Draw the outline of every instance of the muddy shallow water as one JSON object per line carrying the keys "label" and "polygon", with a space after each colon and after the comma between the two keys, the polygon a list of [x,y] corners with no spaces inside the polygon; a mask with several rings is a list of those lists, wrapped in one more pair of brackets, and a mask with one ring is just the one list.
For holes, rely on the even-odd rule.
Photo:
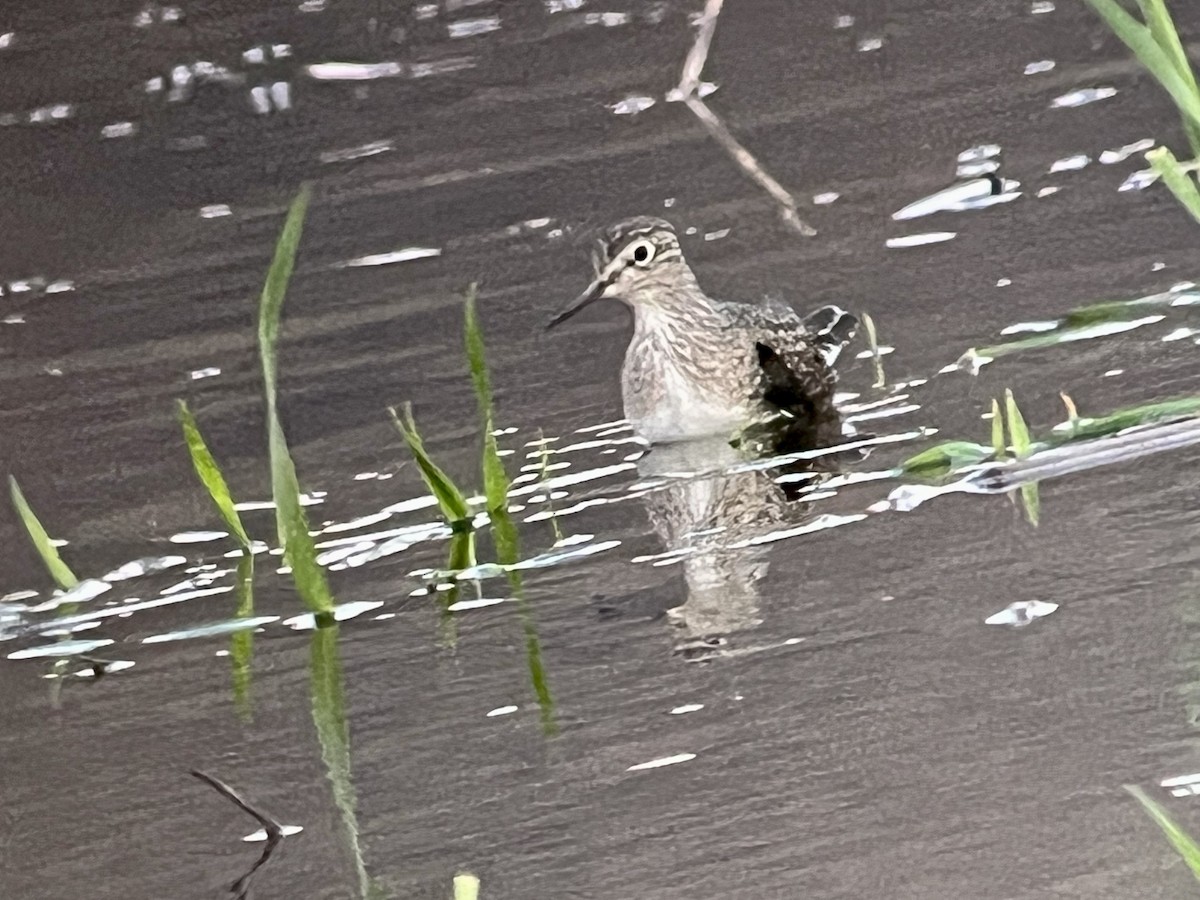
{"label": "muddy shallow water", "polygon": [[[989,402],[1011,387],[1035,427],[1062,420],[1061,390],[1087,414],[1193,392],[1200,367],[1187,309],[1123,334],[995,359],[976,375],[938,370],[1015,324],[1054,319],[1083,304],[1148,295],[1197,277],[1196,229],[1163,189],[1117,191],[1142,156],[1105,165],[1100,154],[1150,137],[1182,147],[1175,111],[1081,3],[1036,13],[1026,0],[726,4],[704,76],[719,88],[708,100],[820,231],[799,239],[681,104],[664,102],[690,44],[695,3],[193,2],[174,7],[105,0],[0,10],[0,245],[0,454],[79,576],[98,578],[135,558],[183,556],[171,570],[121,581],[79,611],[112,611],[74,639],[112,640],[92,655],[136,663],[102,678],[49,681],[46,658],[0,662],[0,885],[14,898],[219,897],[254,862],[253,821],[187,774],[194,767],[220,776],[300,832],[253,879],[255,897],[445,897],[458,870],[479,874],[485,897],[1173,898],[1188,895],[1191,876],[1122,785],[1139,784],[1195,830],[1200,814],[1159,783],[1196,770],[1198,496],[1195,448],[1043,483],[1037,529],[1004,497],[944,496],[907,513],[865,514],[895,483],[855,483],[805,507],[779,508],[771,485],[751,472],[643,494],[648,478],[711,461],[641,452],[619,425],[617,373],[630,323],[621,307],[600,304],[549,335],[540,326],[586,279],[593,230],[636,213],[670,217],[703,286],[731,300],[781,295],[805,310],[831,301],[876,318],[889,385],[928,379],[906,390],[873,391],[869,361],[845,365],[842,386],[862,404],[906,392],[910,411],[861,424],[880,436],[917,432],[987,441]],[[385,409],[411,399],[432,451],[464,483],[475,480],[477,419],[461,346],[462,290],[477,279],[502,435],[514,465],[540,466],[539,428],[565,483],[516,514],[526,557],[552,547],[552,507],[568,548],[602,549],[524,574],[559,733],[547,737],[526,666],[527,631],[513,602],[454,613],[454,640],[415,572],[445,564],[443,535],[330,572],[339,602],[380,602],[313,655],[311,634],[270,622],[255,637],[247,719],[235,704],[227,637],[142,641],[233,616],[232,580],[225,557],[229,541],[171,542],[220,525],[192,472],[174,416],[174,399],[188,398],[240,501],[270,495],[255,337],[256,298],[286,204],[303,178],[316,186],[281,342],[281,408],[315,527],[370,556],[393,529],[433,522],[423,489]],[[958,153],[996,143],[1003,177],[1021,181],[1019,199],[983,209],[895,221],[893,211],[953,183]],[[3,514],[0,594],[26,607],[47,601],[53,587],[12,514]],[[343,692],[354,821],[314,724],[314,659]],[[255,614],[287,618],[303,611],[288,582],[261,564]],[[1056,613],[1019,630],[983,624],[1012,602],[1059,603]],[[878,445],[857,471],[882,471],[929,441]],[[386,64],[369,80],[328,79],[331,62]],[[1079,107],[1052,107],[1055,98],[1102,86],[1116,94]],[[888,239],[941,230],[953,240],[897,249]],[[46,641],[5,630],[4,656]],[[245,514],[256,538],[272,537],[269,511]],[[611,108],[638,96],[657,101],[633,116]],[[1200,15],[1179,16],[1184,39],[1200,39]],[[723,527],[724,550],[706,553],[704,530]],[[506,597],[503,578],[482,581],[482,597]],[[698,657],[690,641],[708,635],[724,642]],[[405,261],[362,260],[416,247]],[[672,766],[629,768],[687,754]]]}

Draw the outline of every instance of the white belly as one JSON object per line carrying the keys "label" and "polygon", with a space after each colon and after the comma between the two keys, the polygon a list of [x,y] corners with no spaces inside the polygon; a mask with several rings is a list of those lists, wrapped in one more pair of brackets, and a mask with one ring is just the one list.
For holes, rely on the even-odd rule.
{"label": "white belly", "polygon": [[677,441],[712,436],[730,437],[746,423],[748,412],[744,405],[733,407],[710,393],[699,389],[693,381],[685,377],[672,366],[663,368],[659,382],[652,390],[637,392],[624,397],[625,413],[637,433],[653,443]]}

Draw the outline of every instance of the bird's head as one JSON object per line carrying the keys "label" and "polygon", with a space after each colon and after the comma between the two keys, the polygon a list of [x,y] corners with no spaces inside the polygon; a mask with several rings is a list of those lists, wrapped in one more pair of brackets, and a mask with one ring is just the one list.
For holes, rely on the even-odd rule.
{"label": "bird's head", "polygon": [[638,217],[617,224],[604,231],[593,254],[594,278],[583,293],[560,310],[546,326],[550,328],[573,316],[586,306],[599,299],[618,299],[636,310],[640,307],[657,307],[668,313],[685,304],[690,296],[700,294],[693,274],[684,259],[675,230],[666,220],[650,217]]}

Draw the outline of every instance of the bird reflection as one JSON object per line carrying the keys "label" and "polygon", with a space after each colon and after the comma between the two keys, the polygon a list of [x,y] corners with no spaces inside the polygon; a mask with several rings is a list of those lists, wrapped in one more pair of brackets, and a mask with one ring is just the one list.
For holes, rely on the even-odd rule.
{"label": "bird reflection", "polygon": [[[667,551],[665,557],[679,556],[686,585],[686,601],[666,613],[672,626],[674,651],[687,660],[701,660],[726,652],[726,636],[761,624],[759,586],[769,569],[769,545],[749,543],[775,530],[799,526],[815,515],[803,496],[846,461],[848,453],[750,470],[745,463],[778,455],[832,447],[846,440],[840,415],[831,403],[819,409],[797,409],[774,424],[744,435],[735,443],[717,439],[657,445],[637,463],[640,480],[656,485],[643,499],[651,525]],[[770,378],[773,353],[760,346],[760,357]],[[779,395],[780,407],[786,411],[786,395]],[[775,480],[784,474],[791,476],[784,485]]]}

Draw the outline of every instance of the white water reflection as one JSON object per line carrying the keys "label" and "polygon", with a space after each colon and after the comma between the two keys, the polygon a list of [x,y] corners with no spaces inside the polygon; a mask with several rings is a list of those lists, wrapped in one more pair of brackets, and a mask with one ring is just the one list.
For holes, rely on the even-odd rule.
{"label": "white water reflection", "polygon": [[264,625],[278,621],[280,616],[264,616],[230,619],[210,624],[153,635],[142,639],[142,644],[153,644],[228,635],[243,631],[259,629]]}
{"label": "white water reflection", "polygon": [[[331,614],[334,621],[347,621],[379,608],[383,605],[383,601],[352,601],[334,607]],[[312,613],[306,613],[283,620],[283,624],[295,630],[314,630],[317,626],[317,616]]]}
{"label": "white water reflection", "polygon": [[395,61],[373,63],[347,63],[335,62],[311,64],[305,67],[308,74],[312,79],[328,81],[357,81],[402,76],[405,70],[403,64]]}
{"label": "white water reflection", "polygon": [[969,148],[959,153],[957,157],[957,162],[962,163],[976,162],[981,160],[990,159],[1000,154],[1002,148],[997,144],[981,144]]}
{"label": "white water reflection", "polygon": [[1089,88],[1073,91],[1055,98],[1050,104],[1051,108],[1074,108],[1089,104],[1115,96],[1119,92],[1116,88],[1108,86]]}
{"label": "white water reflection", "polygon": [[330,164],[349,161],[368,157],[388,152],[394,149],[394,143],[390,140],[381,140],[358,146],[319,153],[319,161],[326,164]]}
{"label": "white water reflection", "polygon": [[985,177],[953,185],[906,205],[891,216],[895,221],[908,220],[944,211],[958,212],[984,208],[998,204],[1010,202],[1021,196],[1019,181]]}
{"label": "white water reflection", "polygon": [[647,762],[636,764],[628,767],[627,771],[636,771],[652,769],[676,764],[692,760],[698,757],[696,753],[682,753],[671,756],[651,760]]}
{"label": "white water reflection", "polygon": [[1118,148],[1103,151],[1099,158],[1100,163],[1108,165],[1122,162],[1134,154],[1142,153],[1151,149],[1157,144],[1151,137],[1130,143]]}
{"label": "white water reflection", "polygon": [[1052,174],[1065,171],[1076,171],[1084,168],[1091,162],[1091,158],[1085,154],[1078,154],[1056,160],[1050,165],[1049,172]]}
{"label": "white water reflection", "polygon": [[102,577],[102,581],[111,582],[122,581],[140,577],[164,571],[187,563],[187,557],[173,555],[142,558],[125,563]]}
{"label": "white water reflection", "polygon": [[94,640],[61,641],[54,644],[30,647],[8,654],[6,658],[12,660],[16,660],[36,658],[49,658],[73,656],[90,652],[114,644],[113,639],[98,639]]}
{"label": "white water reflection", "polygon": [[625,98],[607,107],[616,115],[635,115],[654,106],[656,102],[653,97],[642,95],[634,95]]}
{"label": "white water reflection", "polygon": [[886,239],[887,248],[908,248],[949,241],[957,236],[957,232],[930,232]]}
{"label": "white water reflection", "polygon": [[407,247],[400,250],[358,257],[336,264],[339,267],[368,267],[385,265],[441,256],[442,252],[441,248],[417,247]]}
{"label": "white water reflection", "polygon": [[1015,602],[1003,610],[990,616],[984,620],[986,625],[1003,625],[1013,627],[1023,627],[1037,619],[1051,614],[1059,608],[1058,604],[1034,600],[1036,601],[1021,601]]}

